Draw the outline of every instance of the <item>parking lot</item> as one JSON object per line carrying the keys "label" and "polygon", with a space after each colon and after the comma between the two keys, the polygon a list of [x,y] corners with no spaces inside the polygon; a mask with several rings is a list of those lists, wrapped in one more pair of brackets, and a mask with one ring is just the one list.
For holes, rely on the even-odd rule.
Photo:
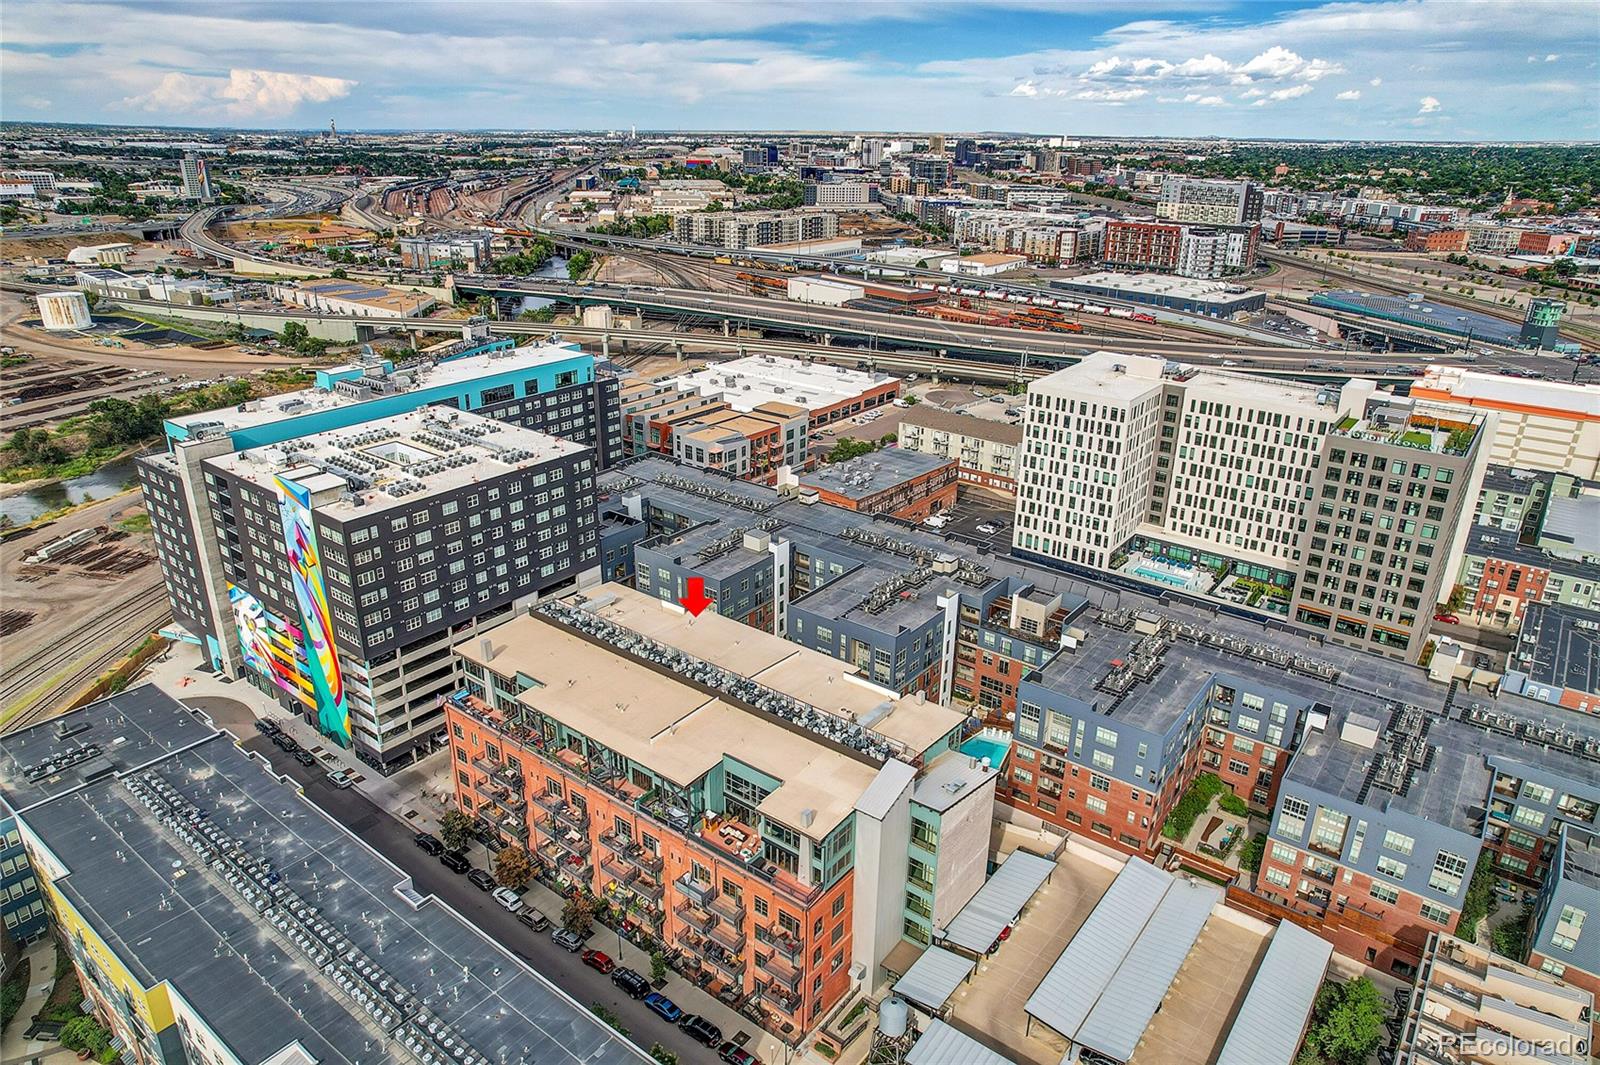
{"label": "parking lot", "polygon": [[937,531],[943,535],[956,537],[985,551],[1003,553],[1009,550],[1015,501],[1009,497],[972,486],[962,485],[958,489],[957,504],[944,514],[951,520]]}

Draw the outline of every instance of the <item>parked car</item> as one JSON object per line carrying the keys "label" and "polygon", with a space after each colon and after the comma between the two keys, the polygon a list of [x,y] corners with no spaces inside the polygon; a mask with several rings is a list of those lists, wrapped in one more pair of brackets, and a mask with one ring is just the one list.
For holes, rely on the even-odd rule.
{"label": "parked car", "polygon": [[443,843],[436,837],[429,833],[419,832],[413,838],[415,845],[428,854],[436,857],[442,855],[444,851]]}
{"label": "parked car", "polygon": [[272,735],[280,731],[277,725],[268,719],[257,719],[254,723],[254,727],[263,734]]}
{"label": "parked car", "polygon": [[1446,624],[1460,624],[1460,617],[1454,614],[1445,612],[1441,612],[1434,615],[1434,620]]}
{"label": "parked car", "polygon": [[614,984],[634,999],[641,999],[651,992],[650,983],[643,975],[627,967],[617,967],[611,974],[611,979]]}
{"label": "parked car", "polygon": [[516,914],[523,910],[525,905],[520,896],[516,891],[506,887],[498,887],[492,893],[492,898],[510,913]]}
{"label": "parked car", "polygon": [[951,520],[948,516],[942,515],[933,515],[923,520],[922,524],[926,527],[931,528],[936,530],[944,528]]}
{"label": "parked car", "polygon": [[495,889],[496,883],[493,877],[488,871],[478,868],[473,868],[467,874],[468,881],[483,891],[490,892]]}
{"label": "parked car", "polygon": [[456,873],[464,873],[471,869],[471,865],[465,855],[459,852],[447,851],[438,855],[440,862],[447,868]]}
{"label": "parked car", "polygon": [[582,959],[583,963],[603,974],[610,974],[616,967],[616,963],[604,952],[593,949],[587,949],[582,952]]}
{"label": "parked car", "polygon": [[683,1011],[669,998],[657,992],[652,992],[645,997],[643,1001],[645,1006],[670,1023],[676,1024],[683,1015]]}
{"label": "parked car", "polygon": [[748,1051],[731,1041],[725,1041],[717,1050],[718,1059],[727,1065],[762,1065],[758,1058]]}
{"label": "parked car", "polygon": [[551,932],[551,939],[558,946],[570,953],[576,953],[583,950],[584,938],[565,928],[558,928]]}
{"label": "parked car", "polygon": [[981,534],[990,535],[997,533],[1000,529],[997,525],[991,522],[982,522],[976,526],[976,531]]}
{"label": "parked car", "polygon": [[698,1015],[691,1014],[683,1017],[677,1022],[680,1028],[697,1041],[710,1048],[715,1048],[723,1042],[723,1036],[720,1028],[708,1019]]}
{"label": "parked car", "polygon": [[343,790],[351,787],[354,783],[354,775],[347,769],[342,768],[329,772],[327,776],[329,781],[336,789]]}
{"label": "parked car", "polygon": [[550,926],[549,919],[541,912],[531,907],[525,907],[516,914],[517,920],[534,932],[542,931]]}
{"label": "parked car", "polygon": [[293,756],[295,760],[304,766],[309,767],[313,767],[317,764],[316,759],[313,755],[303,749],[299,749],[294,752]]}

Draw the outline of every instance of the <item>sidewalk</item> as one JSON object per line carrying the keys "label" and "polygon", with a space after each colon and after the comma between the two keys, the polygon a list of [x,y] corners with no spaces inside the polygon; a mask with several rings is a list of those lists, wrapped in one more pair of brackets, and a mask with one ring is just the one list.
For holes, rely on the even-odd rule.
{"label": "sidewalk", "polygon": [[77,1054],[63,1047],[55,1040],[26,1039],[23,1034],[32,1026],[31,1018],[42,1009],[54,984],[55,958],[55,940],[47,937],[27,947],[22,954],[31,961],[30,981],[24,1002],[11,1022],[0,1036],[0,1061],[12,1065],[33,1062],[67,1063],[77,1061]]}

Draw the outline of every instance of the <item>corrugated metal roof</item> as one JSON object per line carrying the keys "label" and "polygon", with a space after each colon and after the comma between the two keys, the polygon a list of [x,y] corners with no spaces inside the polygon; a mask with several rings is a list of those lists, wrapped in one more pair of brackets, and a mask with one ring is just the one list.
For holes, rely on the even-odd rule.
{"label": "corrugated metal roof", "polygon": [[1145,1030],[1160,1005],[1215,906],[1222,898],[1222,892],[1213,885],[1175,879],[1077,1033],[1076,1042],[1126,1062],[1132,1056]]}
{"label": "corrugated metal roof", "polygon": [[1026,1012],[1068,1038],[1074,1038],[1154,913],[1174,879],[1171,875],[1133,857],[1128,861],[1026,1003]]}
{"label": "corrugated metal roof", "polygon": [[979,1043],[942,1021],[935,1020],[913,1046],[906,1056],[907,1065],[1015,1065],[1011,1060]]}
{"label": "corrugated metal roof", "polygon": [[1008,923],[1012,921],[1055,868],[1054,861],[1017,849],[1004,862],[944,930],[942,939],[952,944],[979,954],[987,951]]}
{"label": "corrugated metal roof", "polygon": [[976,962],[968,958],[938,947],[929,947],[894,986],[893,991],[930,1011],[938,1011],[962,982],[969,976],[976,966]]}
{"label": "corrugated metal roof", "polygon": [[1333,949],[1330,943],[1286,920],[1275,932],[1222,1049],[1217,1065],[1288,1065],[1294,1058]]}

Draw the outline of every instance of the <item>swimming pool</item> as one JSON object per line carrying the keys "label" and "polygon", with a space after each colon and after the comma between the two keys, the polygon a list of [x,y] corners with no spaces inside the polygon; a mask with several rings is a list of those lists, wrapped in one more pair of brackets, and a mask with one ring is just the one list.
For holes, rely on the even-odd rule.
{"label": "swimming pool", "polygon": [[1009,750],[1010,742],[994,739],[980,734],[968,740],[960,748],[962,753],[977,759],[989,758],[991,767],[999,768]]}
{"label": "swimming pool", "polygon": [[1133,573],[1144,578],[1186,590],[1194,587],[1194,579],[1164,572],[1141,564],[1133,568]]}

